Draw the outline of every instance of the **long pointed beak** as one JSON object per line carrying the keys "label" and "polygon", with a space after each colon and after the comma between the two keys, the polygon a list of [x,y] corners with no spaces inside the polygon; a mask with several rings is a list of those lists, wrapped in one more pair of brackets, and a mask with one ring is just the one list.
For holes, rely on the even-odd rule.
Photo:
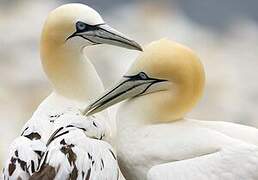
{"label": "long pointed beak", "polygon": [[140,45],[136,42],[132,40],[116,30],[112,28],[106,24],[102,24],[94,26],[93,26],[91,30],[83,32],[79,32],[74,35],[80,36],[90,41],[95,44],[108,44],[116,46],[123,47],[129,49],[137,50],[142,51],[142,49]]}
{"label": "long pointed beak", "polygon": [[99,26],[99,30],[97,31],[96,32],[96,37],[99,37],[99,41],[106,44],[109,44],[126,48],[131,49],[142,51],[142,47],[136,42],[130,39],[121,33],[116,30],[105,24]]}
{"label": "long pointed beak", "polygon": [[103,95],[102,96],[97,98],[91,102],[88,106],[83,112],[84,115],[91,115],[101,111],[107,108],[124,100],[127,99],[142,95],[147,92],[147,91],[151,86],[152,85],[156,83],[165,81],[167,80],[154,79],[138,80],[140,79],[135,80],[131,78],[124,78],[122,81],[109,90],[105,91]]}

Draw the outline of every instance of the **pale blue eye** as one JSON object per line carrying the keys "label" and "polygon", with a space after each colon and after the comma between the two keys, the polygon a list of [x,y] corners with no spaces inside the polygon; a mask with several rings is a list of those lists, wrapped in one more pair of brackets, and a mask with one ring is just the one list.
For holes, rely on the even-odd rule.
{"label": "pale blue eye", "polygon": [[140,72],[139,75],[141,79],[148,79],[148,77],[144,72]]}
{"label": "pale blue eye", "polygon": [[76,23],[76,26],[77,30],[82,31],[86,29],[87,25],[84,23],[79,21],[79,22]]}

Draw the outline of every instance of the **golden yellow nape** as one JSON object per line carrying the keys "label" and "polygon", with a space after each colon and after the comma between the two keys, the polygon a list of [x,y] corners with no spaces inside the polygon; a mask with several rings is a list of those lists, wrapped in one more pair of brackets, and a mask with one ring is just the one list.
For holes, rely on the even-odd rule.
{"label": "golden yellow nape", "polygon": [[144,52],[138,57],[130,69],[127,74],[135,74],[138,72],[145,72],[149,77],[168,80],[170,85],[167,87],[166,91],[161,91],[157,93],[148,94],[149,97],[145,97],[139,98],[140,102],[142,98],[147,104],[151,103],[153,107],[152,111],[154,114],[157,110],[156,116],[151,116],[160,119],[161,115],[165,117],[161,118],[166,121],[170,121],[176,119],[181,118],[197,103],[201,96],[203,92],[205,80],[205,75],[203,66],[198,57],[191,49],[176,42],[165,39],[160,39],[162,40],[155,41],[151,43],[144,48]]}

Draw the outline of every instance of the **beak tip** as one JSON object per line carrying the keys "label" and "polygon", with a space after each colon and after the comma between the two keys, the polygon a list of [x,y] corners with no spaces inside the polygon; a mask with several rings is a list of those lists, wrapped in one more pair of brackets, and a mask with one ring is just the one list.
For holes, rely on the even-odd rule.
{"label": "beak tip", "polygon": [[133,47],[134,50],[143,51],[143,49],[140,44],[139,44],[136,42],[134,42],[134,47],[133,45],[134,49]]}
{"label": "beak tip", "polygon": [[88,109],[87,107],[84,111],[84,115],[86,116],[90,116],[98,112],[97,110],[96,112],[96,109],[88,107]]}
{"label": "beak tip", "polygon": [[140,45],[138,50],[143,52],[143,49]]}
{"label": "beak tip", "polygon": [[89,112],[85,112],[83,115],[87,117],[87,116],[91,116],[92,114],[92,113],[88,111]]}
{"label": "beak tip", "polygon": [[80,109],[82,115],[85,116],[90,116],[91,115],[91,111],[89,105],[88,107]]}

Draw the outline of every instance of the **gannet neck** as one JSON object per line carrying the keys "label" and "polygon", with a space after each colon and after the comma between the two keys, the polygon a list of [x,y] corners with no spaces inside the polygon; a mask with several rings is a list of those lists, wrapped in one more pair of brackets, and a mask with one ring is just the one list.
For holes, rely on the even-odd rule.
{"label": "gannet neck", "polygon": [[45,37],[43,32],[41,43],[41,57],[43,68],[48,78],[52,84],[55,91],[59,94],[67,98],[80,101],[87,101],[91,97],[98,95],[103,90],[103,86],[101,81],[94,67],[87,57],[83,55],[83,51],[77,48],[71,48],[61,44],[61,45],[48,39],[48,37]]}

